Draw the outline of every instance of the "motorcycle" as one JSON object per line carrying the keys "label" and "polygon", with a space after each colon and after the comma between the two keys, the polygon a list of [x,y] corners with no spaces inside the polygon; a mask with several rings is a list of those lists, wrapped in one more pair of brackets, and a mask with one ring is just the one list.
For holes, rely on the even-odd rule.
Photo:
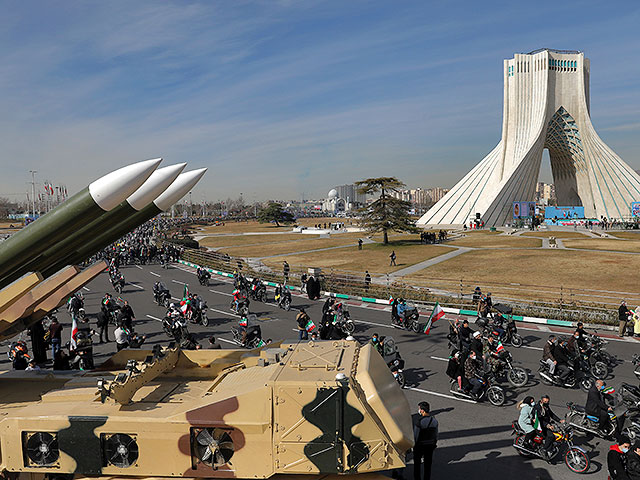
{"label": "motorcycle", "polygon": [[[476,321],[476,325],[483,329],[483,336],[485,339],[495,331],[495,327],[499,326],[504,332],[500,335],[499,340],[503,343],[508,343],[517,348],[523,345],[523,339],[517,332],[517,327],[512,315],[513,308],[501,303],[497,303],[492,308],[499,313],[490,312],[488,317],[478,317]],[[506,321],[506,326],[502,326],[502,321]]]}
{"label": "motorcycle", "polygon": [[634,375],[635,373],[637,379],[640,380],[640,355],[636,354],[635,353],[632,357],[632,362],[634,366]]}
{"label": "motorcycle", "polygon": [[174,312],[168,312],[162,321],[163,330],[169,337],[174,339],[176,343],[180,344],[185,339],[189,337],[187,322],[186,318]]}
{"label": "motorcycle", "polygon": [[288,311],[290,310],[292,301],[291,294],[289,290],[285,285],[281,287],[277,287],[276,291],[275,300],[278,307]]}
{"label": "motorcycle", "polygon": [[258,283],[254,283],[251,285],[250,296],[253,300],[259,301],[263,303],[267,303],[267,290],[265,284],[260,281]]}
{"label": "motorcycle", "polygon": [[73,350],[69,347],[70,357],[70,364],[74,369],[76,368],[83,371],[86,370],[90,370],[94,368],[93,350],[92,331],[88,328],[79,328],[76,337],[76,346]]}
{"label": "motorcycle", "polygon": [[503,350],[499,355],[494,374],[498,377],[504,374],[511,385],[518,388],[525,386],[528,380],[528,374],[524,369],[513,365],[513,358],[509,351]]}
{"label": "motorcycle", "polygon": [[549,371],[549,367],[545,361],[540,360],[538,373],[542,382],[547,385],[551,385],[569,388],[574,388],[578,384],[581,390],[587,393],[593,383],[593,378],[581,370],[576,371],[573,365],[568,365],[569,371],[564,382],[556,375],[552,375]]}
{"label": "motorcycle", "polygon": [[598,425],[599,421],[598,418],[587,414],[584,407],[577,405],[572,402],[567,402],[568,411],[569,410],[565,416],[565,422],[578,430],[585,433],[589,433],[602,438],[613,438],[616,432],[617,416],[614,412],[610,411],[608,412],[610,421],[606,431],[601,431]]}
{"label": "motorcycle", "polygon": [[192,311],[191,318],[192,323],[199,324],[205,327],[209,326],[209,320],[207,316],[208,307],[206,301],[202,300],[199,304],[198,308],[194,308]]}
{"label": "motorcycle", "polygon": [[551,432],[554,437],[554,441],[551,445],[549,453],[544,451],[544,438],[541,432],[538,432],[532,441],[532,445],[525,444],[525,434],[517,420],[512,423],[512,435],[517,435],[512,445],[520,455],[528,458],[535,457],[543,459],[550,463],[560,454],[563,444],[566,444],[566,450],[564,454],[564,463],[570,470],[576,473],[583,473],[587,472],[590,466],[590,460],[588,455],[585,450],[580,447],[574,445],[572,441],[574,433],[572,427],[566,424],[556,424]]}
{"label": "motorcycle", "polygon": [[333,308],[334,312],[333,326],[341,332],[347,336],[353,334],[355,331],[355,323],[351,320],[347,305],[341,302],[335,304]]}
{"label": "motorcycle", "polygon": [[505,401],[505,394],[503,389],[499,386],[493,384],[495,378],[490,374],[486,374],[482,380],[482,386],[477,396],[475,396],[468,390],[460,388],[457,380],[453,379],[451,380],[450,389],[450,393],[456,397],[472,401],[477,403],[486,398],[492,404],[496,406],[502,406]]}
{"label": "motorcycle", "polygon": [[170,292],[168,289],[164,289],[156,292],[154,292],[154,299],[156,303],[160,306],[167,308],[168,308],[170,302],[171,296]]}
{"label": "motorcycle", "polygon": [[242,316],[245,316],[249,314],[249,309],[250,301],[248,298],[244,298],[239,300],[237,305],[235,300],[232,299],[230,305],[230,309],[235,313]]}
{"label": "motorcycle", "polygon": [[121,294],[124,288],[125,283],[125,279],[122,275],[118,275],[120,276],[112,277],[111,280],[112,286],[117,293]]}
{"label": "motorcycle", "polygon": [[28,364],[31,357],[28,353],[28,347],[25,341],[21,340],[11,342],[7,355],[12,363],[17,356],[21,356],[25,358]]}
{"label": "motorcycle", "polygon": [[259,325],[254,325],[252,326],[246,326],[246,333],[245,340],[246,341],[242,342],[243,330],[239,328],[232,327],[231,330],[234,342],[235,342],[240,346],[244,348],[250,349],[257,348],[264,345],[261,335],[261,329]]}
{"label": "motorcycle", "polygon": [[201,286],[209,287],[209,280],[211,276],[211,275],[208,271],[204,270],[202,270],[198,275],[198,280]]}
{"label": "motorcycle", "polygon": [[402,315],[394,316],[392,312],[392,326],[396,328],[400,328],[417,333],[420,331],[420,326],[418,322],[419,316],[418,308],[412,305],[407,305]]}
{"label": "motorcycle", "polygon": [[384,338],[382,346],[383,356],[384,361],[390,369],[395,379],[402,389],[404,388],[406,382],[403,370],[405,363],[401,356],[393,338],[388,336]]}

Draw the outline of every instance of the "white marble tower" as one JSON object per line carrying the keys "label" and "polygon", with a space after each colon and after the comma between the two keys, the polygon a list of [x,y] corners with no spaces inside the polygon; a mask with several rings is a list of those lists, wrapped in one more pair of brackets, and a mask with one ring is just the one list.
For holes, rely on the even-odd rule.
{"label": "white marble tower", "polygon": [[502,139],[494,149],[419,220],[418,225],[456,225],[467,224],[479,213],[486,226],[499,226],[512,221],[512,205],[514,201],[534,201],[542,154],[546,147],[549,151],[558,204],[562,206],[583,206],[587,218],[619,218],[630,217],[630,202],[640,201],[640,177],[599,138],[591,123],[589,91],[590,63],[582,52],[542,49],[526,54],[516,54],[513,59],[504,60],[504,97]]}

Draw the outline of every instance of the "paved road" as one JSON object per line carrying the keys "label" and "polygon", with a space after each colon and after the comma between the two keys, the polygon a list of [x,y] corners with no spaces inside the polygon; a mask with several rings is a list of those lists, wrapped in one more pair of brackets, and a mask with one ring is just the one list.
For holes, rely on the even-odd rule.
{"label": "paved road", "polygon": [[[439,322],[428,336],[401,331],[389,326],[389,313],[381,306],[351,304],[350,311],[358,326],[355,336],[361,342],[367,341],[374,332],[394,337],[406,362],[408,388],[404,390],[413,410],[419,401],[428,400],[437,415],[441,426],[440,440],[435,455],[434,478],[474,478],[563,479],[576,477],[562,462],[552,466],[540,460],[521,459],[512,447],[511,422],[517,416],[516,403],[527,394],[538,397],[548,392],[555,413],[564,416],[567,401],[584,402],[586,395],[578,390],[568,390],[541,385],[535,373],[543,344],[549,334],[548,327],[531,326],[521,330],[526,344],[520,349],[510,348],[517,363],[533,372],[526,388],[514,389],[505,384],[507,403],[502,408],[487,404],[475,404],[449,396],[449,383],[445,371],[448,354],[446,335],[448,330],[446,321]],[[191,291],[199,294],[206,299],[210,308],[210,324],[208,328],[190,326],[190,330],[198,335],[205,347],[209,335],[215,335],[224,348],[233,348],[230,331],[237,318],[228,308],[233,286],[215,277],[208,288],[200,287],[192,269],[178,265],[167,270],[154,266],[128,266],[122,270],[128,283],[121,297],[129,300],[137,316],[136,329],[147,334],[149,346],[168,343],[168,339],[162,332],[159,321],[165,311],[152,301],[152,284],[161,278],[170,289],[174,297],[182,297],[183,285],[188,282]],[[253,302],[252,309],[260,318],[264,338],[293,340],[297,338],[294,319],[296,311],[286,312],[273,305]],[[639,349],[636,341],[614,341],[609,342],[608,350],[626,361],[614,369],[615,377],[607,381],[617,387],[622,381],[637,384],[629,358]],[[606,477],[606,451],[611,443],[602,440],[577,436],[576,442],[591,451],[592,467],[587,477],[600,479]],[[86,310],[90,315],[98,312],[100,300],[105,291],[113,292],[106,274],[102,274],[85,288]],[[304,307],[314,320],[320,319],[322,301],[313,302],[294,294],[293,307]],[[97,363],[115,351],[115,343],[95,347]],[[66,311],[61,311],[58,316],[65,326],[63,341],[68,340],[70,319]],[[0,369],[7,368],[6,345],[0,348]],[[412,471],[408,470],[405,476],[411,479]]]}

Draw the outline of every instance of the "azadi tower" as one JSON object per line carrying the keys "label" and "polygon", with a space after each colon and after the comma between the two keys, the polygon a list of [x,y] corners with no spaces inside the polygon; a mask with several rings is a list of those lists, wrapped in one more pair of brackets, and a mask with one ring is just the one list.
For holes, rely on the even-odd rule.
{"label": "azadi tower", "polygon": [[486,226],[500,226],[513,220],[512,207],[514,201],[534,201],[543,150],[548,148],[558,204],[562,206],[584,206],[585,217],[594,219],[630,217],[630,202],[640,201],[640,177],[599,138],[591,123],[589,91],[590,63],[582,52],[542,49],[526,54],[516,54],[513,59],[504,60],[504,100],[502,137],[497,146],[418,221],[418,225],[458,225],[468,223],[479,214]]}

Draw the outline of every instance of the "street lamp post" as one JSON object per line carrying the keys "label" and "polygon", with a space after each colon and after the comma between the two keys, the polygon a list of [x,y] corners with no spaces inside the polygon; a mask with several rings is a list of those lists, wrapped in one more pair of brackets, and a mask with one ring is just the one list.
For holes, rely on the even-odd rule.
{"label": "street lamp post", "polygon": [[30,172],[32,176],[32,183],[31,181],[32,187],[32,216],[35,221],[35,173],[37,173],[38,172],[34,170],[30,170]]}

